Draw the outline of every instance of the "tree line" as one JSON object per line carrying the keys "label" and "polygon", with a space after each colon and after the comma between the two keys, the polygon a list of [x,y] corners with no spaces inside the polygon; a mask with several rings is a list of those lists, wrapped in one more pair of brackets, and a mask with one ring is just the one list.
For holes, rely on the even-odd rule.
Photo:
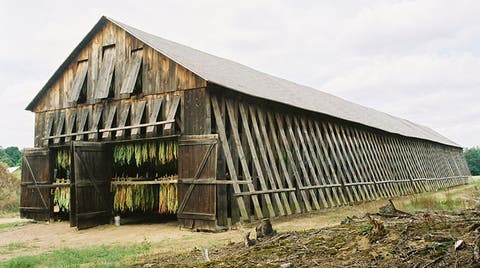
{"label": "tree line", "polygon": [[464,155],[471,173],[472,175],[477,176],[475,175],[480,175],[480,147],[478,146],[474,146],[476,147],[466,148],[464,151]]}
{"label": "tree line", "polygon": [[18,147],[13,147],[13,146],[5,148],[4,148],[0,146],[0,162],[2,162],[9,166],[9,167],[20,166],[22,161],[22,153],[19,149]]}

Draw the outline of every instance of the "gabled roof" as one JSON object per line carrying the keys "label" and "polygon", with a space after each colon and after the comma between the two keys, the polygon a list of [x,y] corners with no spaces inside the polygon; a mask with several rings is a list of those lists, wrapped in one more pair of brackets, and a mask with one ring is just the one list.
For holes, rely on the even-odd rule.
{"label": "gabled roof", "polygon": [[429,128],[361,105],[356,104],[330,94],[258,71],[244,65],[197,50],[159,37],[142,31],[130,26],[103,16],[87,35],[27,107],[26,110],[32,110],[39,99],[55,80],[56,76],[61,74],[75,56],[91,38],[108,20],[133,36],[207,81],[247,95],[277,102],[310,111],[324,114],[404,136],[418,138],[458,147],[459,145]]}

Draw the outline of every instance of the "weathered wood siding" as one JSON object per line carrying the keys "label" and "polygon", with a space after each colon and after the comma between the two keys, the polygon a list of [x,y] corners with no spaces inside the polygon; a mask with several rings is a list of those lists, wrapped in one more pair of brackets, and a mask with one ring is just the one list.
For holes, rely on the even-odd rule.
{"label": "weathered wood siding", "polygon": [[[113,24],[109,22],[99,31],[71,63],[65,71],[43,96],[33,110],[36,114],[35,121],[35,147],[44,146],[42,139],[45,135],[45,129],[48,124],[48,117],[54,115],[52,135],[57,130],[58,120],[62,113],[69,114],[75,111],[78,116],[78,110],[85,108],[88,112],[88,118],[85,130],[91,129],[94,122],[94,110],[98,107],[103,107],[103,111],[107,111],[113,106],[117,106],[116,117],[117,123],[124,104],[135,106],[135,101],[149,100],[157,98],[163,98],[162,118],[165,118],[166,109],[173,95],[179,95],[183,98],[183,90],[202,88],[206,86],[206,82],[190,71],[148,46]],[[103,100],[95,99],[95,88],[98,83],[99,70],[102,63],[103,48],[113,45],[115,50],[114,77],[112,82],[113,96]],[[132,57],[132,51],[142,49],[143,58],[139,75],[141,79],[141,90],[132,95],[128,94],[120,94],[122,84],[126,79],[127,66]],[[73,103],[68,101],[68,94],[72,88],[77,70],[78,62],[88,61],[87,77],[85,82],[86,92],[86,100],[81,103]],[[102,116],[100,120],[105,121],[106,116]],[[149,108],[147,104],[147,114]],[[65,129],[60,132],[65,133]]]}
{"label": "weathered wood siding", "polygon": [[363,126],[269,102],[240,95],[219,87],[211,87],[212,133],[218,133],[220,141],[217,176],[218,180],[230,180],[232,185],[229,190],[217,185],[217,216],[220,224],[224,224],[229,217],[234,222],[253,218],[274,217],[373,200],[440,189],[466,183],[470,174],[463,158],[462,149],[431,142],[387,133]]}

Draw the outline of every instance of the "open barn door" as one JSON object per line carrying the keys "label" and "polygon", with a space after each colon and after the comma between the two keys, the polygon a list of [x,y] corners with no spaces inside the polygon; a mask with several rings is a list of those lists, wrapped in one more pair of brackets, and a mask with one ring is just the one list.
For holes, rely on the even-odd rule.
{"label": "open barn door", "polygon": [[218,139],[217,135],[192,135],[181,137],[179,141],[179,192],[178,196],[179,202],[179,206],[177,216],[182,227],[201,229],[214,229],[216,226],[216,187],[215,187],[217,159],[217,145]]}
{"label": "open barn door", "polygon": [[73,145],[73,162],[74,170],[73,174],[75,186],[75,197],[76,219],[77,230],[93,227],[102,224],[108,224],[112,216],[112,207],[110,186],[112,163],[112,153],[108,146],[104,144],[95,142],[75,142]]}
{"label": "open barn door", "polygon": [[50,176],[51,172],[50,157],[49,149],[40,148],[36,149],[25,149],[23,154],[22,169],[21,187],[20,214],[22,218],[27,218],[37,220],[50,220],[51,207],[50,188],[52,181]]}

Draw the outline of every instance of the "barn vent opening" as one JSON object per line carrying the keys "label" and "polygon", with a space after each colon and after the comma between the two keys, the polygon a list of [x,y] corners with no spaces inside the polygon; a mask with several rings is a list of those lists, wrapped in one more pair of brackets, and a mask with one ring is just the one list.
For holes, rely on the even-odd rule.
{"label": "barn vent opening", "polygon": [[113,145],[113,175],[111,183],[111,188],[113,199],[113,208],[114,214],[122,217],[122,223],[155,222],[172,219],[176,219],[176,214],[178,207],[178,144],[177,140],[156,140],[152,141],[128,142]]}
{"label": "barn vent opening", "polygon": [[54,183],[56,187],[52,188],[53,200],[53,220],[67,220],[69,219],[71,199],[70,183],[71,181],[71,163],[70,150],[67,148],[60,148],[54,151],[54,157],[55,161],[54,170]]}

